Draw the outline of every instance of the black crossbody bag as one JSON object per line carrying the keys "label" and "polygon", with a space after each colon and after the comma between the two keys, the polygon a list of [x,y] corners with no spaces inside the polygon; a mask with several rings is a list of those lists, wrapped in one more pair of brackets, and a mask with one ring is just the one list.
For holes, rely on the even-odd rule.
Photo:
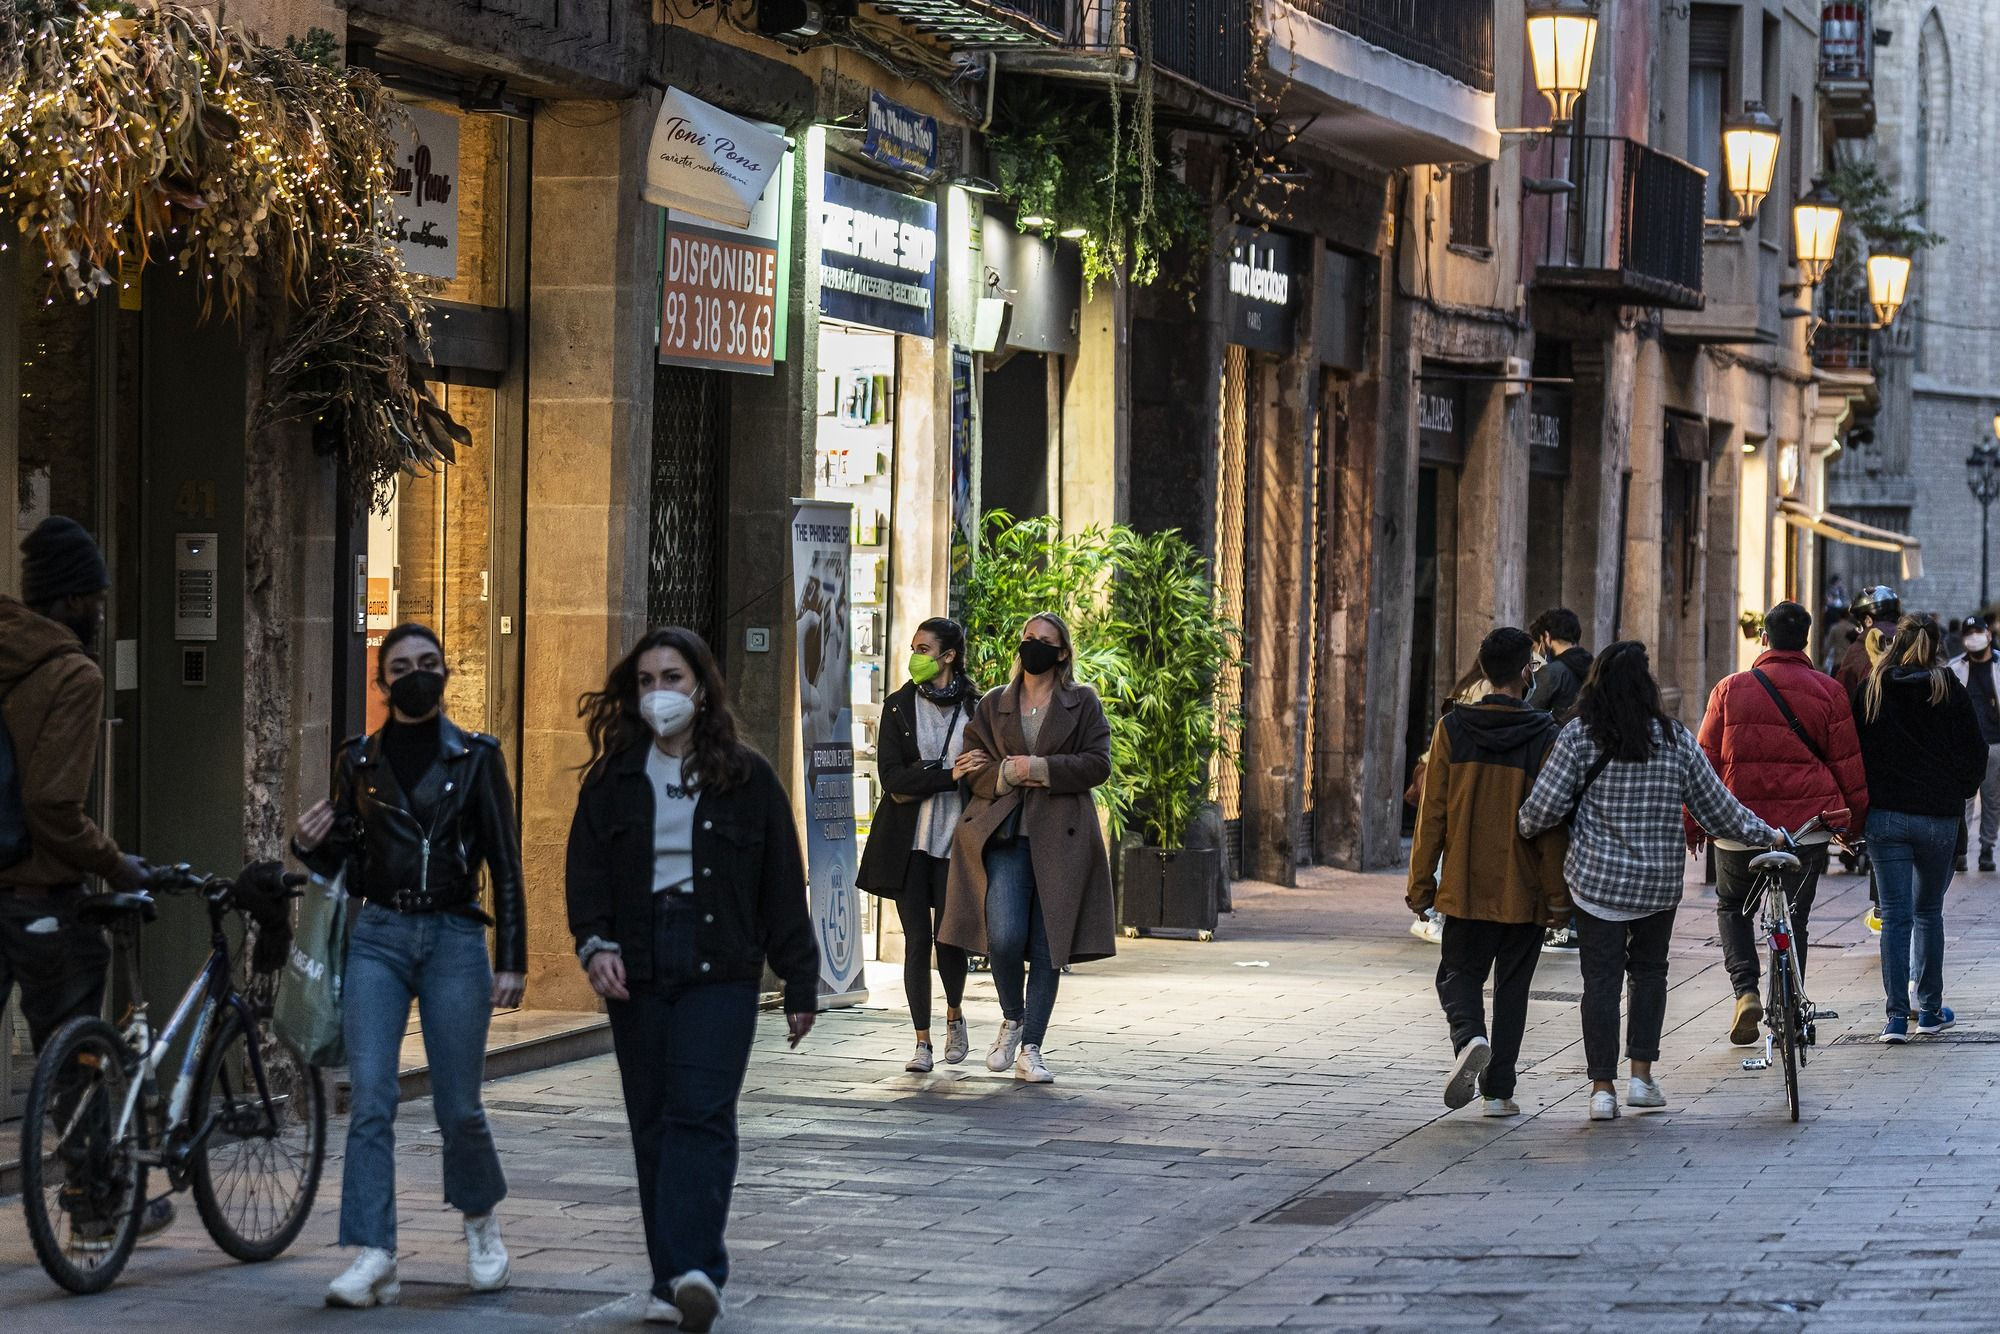
{"label": "black crossbody bag", "polygon": [[1752,667],[1751,673],[1775,703],[1791,730],[1816,761],[1831,772],[1830,761],[1808,734],[1798,718],[1774,683],[1761,669]]}

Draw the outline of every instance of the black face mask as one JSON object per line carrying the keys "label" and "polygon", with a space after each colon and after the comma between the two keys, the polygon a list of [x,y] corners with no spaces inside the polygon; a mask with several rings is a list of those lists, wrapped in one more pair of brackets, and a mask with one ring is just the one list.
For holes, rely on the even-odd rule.
{"label": "black face mask", "polygon": [[391,682],[388,689],[390,703],[402,715],[415,719],[423,718],[440,706],[446,680],[441,673],[421,670],[408,673]]}
{"label": "black face mask", "polygon": [[1019,650],[1019,656],[1024,671],[1029,675],[1040,676],[1054,669],[1061,661],[1062,649],[1031,637],[1022,641]]}

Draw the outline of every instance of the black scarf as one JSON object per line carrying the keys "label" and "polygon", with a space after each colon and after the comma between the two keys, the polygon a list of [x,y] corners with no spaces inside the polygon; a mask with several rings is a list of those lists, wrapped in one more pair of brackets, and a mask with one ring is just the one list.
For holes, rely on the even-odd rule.
{"label": "black scarf", "polygon": [[916,689],[924,699],[941,706],[962,704],[976,693],[972,681],[963,673],[954,673],[948,686],[938,687],[928,684],[917,684]]}

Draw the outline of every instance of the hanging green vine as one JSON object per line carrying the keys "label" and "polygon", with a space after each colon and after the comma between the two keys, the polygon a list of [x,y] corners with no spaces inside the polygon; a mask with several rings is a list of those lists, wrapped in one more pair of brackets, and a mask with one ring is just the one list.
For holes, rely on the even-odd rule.
{"label": "hanging green vine", "polygon": [[[988,146],[997,185],[1016,206],[1019,219],[1042,218],[1046,222],[1022,228],[1048,235],[1077,230],[1087,287],[1120,274],[1134,285],[1149,285],[1165,276],[1174,287],[1189,283],[1213,241],[1208,207],[1180,177],[1179,160],[1150,129],[1150,112],[1127,128],[1116,98],[1109,118],[1095,99],[1016,84],[1001,93]],[[1169,273],[1164,265],[1178,259],[1181,265]]]}
{"label": "hanging green vine", "polygon": [[1946,238],[1923,225],[1924,208],[1919,204],[1907,204],[1898,196],[1873,162],[1857,161],[1844,163],[1823,180],[1826,188],[1841,204],[1843,219],[1834,259],[1822,284],[1821,299],[1829,310],[1865,309],[1868,304],[1867,256],[1872,253],[1889,252],[1912,256],[1945,243]]}

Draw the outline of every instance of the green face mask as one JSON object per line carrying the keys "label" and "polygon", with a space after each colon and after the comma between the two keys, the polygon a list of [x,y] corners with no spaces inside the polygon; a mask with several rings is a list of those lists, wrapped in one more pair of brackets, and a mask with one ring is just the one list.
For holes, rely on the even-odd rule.
{"label": "green face mask", "polygon": [[935,658],[925,654],[912,652],[908,661],[908,676],[919,685],[927,684],[936,678],[942,670],[942,664]]}

